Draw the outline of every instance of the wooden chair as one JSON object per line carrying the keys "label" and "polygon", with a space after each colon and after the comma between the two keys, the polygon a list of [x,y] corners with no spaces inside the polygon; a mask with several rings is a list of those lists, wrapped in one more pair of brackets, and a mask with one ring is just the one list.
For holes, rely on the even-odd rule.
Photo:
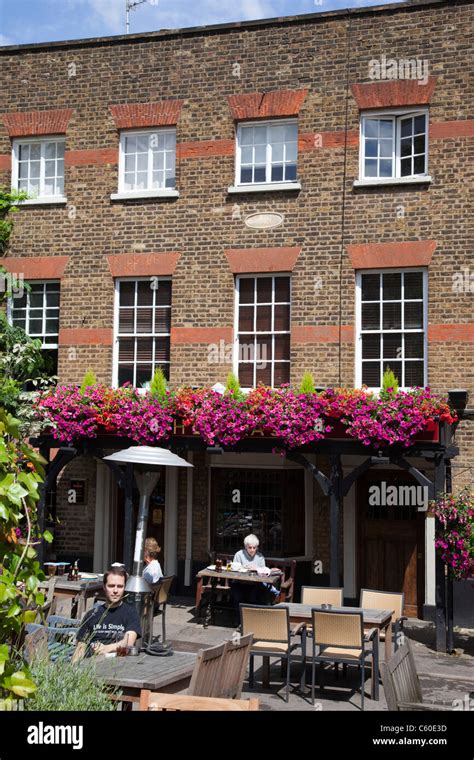
{"label": "wooden chair", "polygon": [[33,625],[36,627],[24,637],[24,646],[25,658],[29,665],[31,665],[36,661],[40,661],[49,660],[48,641],[48,633],[46,627]]}
{"label": "wooden chair", "polygon": [[223,643],[213,647],[199,651],[188,691],[188,696],[211,697],[216,696],[215,691],[218,684],[222,658],[227,644]]}
{"label": "wooden chair", "polygon": [[447,706],[423,702],[423,696],[410,643],[407,638],[406,644],[399,648],[387,663],[381,662],[382,681],[388,709],[392,711],[408,711],[412,710],[425,711],[448,711],[454,709]]}
{"label": "wooden chair", "polygon": [[324,604],[330,604],[336,607],[343,607],[343,588],[321,587],[303,586],[301,590],[301,602],[302,604],[318,606]]}
{"label": "wooden chair", "polygon": [[[268,670],[270,658],[280,658],[283,665],[286,661],[286,701],[289,701],[291,658],[292,651],[298,646],[296,643],[292,644],[291,639],[289,608],[277,608],[273,607],[241,604],[240,608],[243,634],[253,633],[253,641],[250,651],[250,660],[249,683],[251,689],[253,687],[254,665],[254,655],[262,656],[264,661],[264,673]],[[306,659],[305,642],[304,636],[302,642],[302,653],[303,673]],[[292,633],[299,633],[300,625]]]}
{"label": "wooden chair", "polygon": [[[316,666],[319,662],[322,672],[325,663],[332,663],[355,664],[361,667],[361,708],[364,709],[365,664],[368,658],[373,658],[372,669],[372,692],[373,698],[378,698],[378,629],[372,629],[365,637],[362,612],[339,612],[330,610],[324,611],[313,609],[312,614],[313,639],[312,666],[311,699],[314,706],[315,676]],[[367,640],[374,640],[372,649],[366,649],[365,645]],[[323,690],[323,677],[321,672],[320,688]],[[320,647],[317,655],[316,647]]]}
{"label": "wooden chair", "polygon": [[76,619],[61,616],[51,615],[48,619],[48,625],[44,626],[36,624],[27,624],[26,627],[27,634],[25,638],[26,653],[28,660],[33,648],[38,650],[34,657],[44,658],[45,654],[43,641],[46,641],[46,652],[47,658],[53,661],[59,658],[70,659],[74,651],[76,644],[76,637],[81,621]]}
{"label": "wooden chair", "polygon": [[259,700],[255,699],[243,700],[200,697],[185,695],[163,694],[146,690],[141,690],[139,708],[140,711],[257,711],[259,708]]}
{"label": "wooden chair", "polygon": [[240,699],[250,654],[253,638],[252,633],[234,640],[226,641],[223,653],[214,696],[221,698],[232,699]]}
{"label": "wooden chair", "polygon": [[[363,609],[394,609],[392,616],[392,623],[395,645],[394,644],[395,651],[398,649],[400,634],[403,628],[403,624],[407,617],[403,615],[404,603],[404,592],[389,592],[365,589],[361,589],[360,606]],[[385,641],[385,631],[380,631],[380,640]]]}
{"label": "wooden chair", "polygon": [[166,643],[166,609],[171,586],[175,576],[164,576],[156,584],[152,584],[152,588],[154,593],[153,603],[150,605],[148,621],[148,644],[152,644],[153,640],[153,623],[154,617],[161,616],[162,620],[162,643]]}

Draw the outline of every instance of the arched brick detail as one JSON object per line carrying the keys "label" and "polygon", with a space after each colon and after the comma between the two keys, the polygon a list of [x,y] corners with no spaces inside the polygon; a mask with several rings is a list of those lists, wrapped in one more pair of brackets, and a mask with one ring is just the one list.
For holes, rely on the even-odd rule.
{"label": "arched brick detail", "polygon": [[73,112],[73,109],[62,109],[60,110],[37,111],[31,112],[20,112],[5,114],[1,117],[9,135],[11,138],[42,135],[66,134],[68,124]]}
{"label": "arched brick detail", "polygon": [[234,121],[264,118],[297,116],[308,91],[307,89],[294,91],[288,90],[282,90],[265,93],[259,92],[247,94],[239,94],[228,96],[228,102]]}
{"label": "arched brick detail", "polygon": [[108,105],[116,126],[118,129],[145,127],[175,126],[178,122],[181,110],[184,100],[167,100],[153,103],[126,104]]}

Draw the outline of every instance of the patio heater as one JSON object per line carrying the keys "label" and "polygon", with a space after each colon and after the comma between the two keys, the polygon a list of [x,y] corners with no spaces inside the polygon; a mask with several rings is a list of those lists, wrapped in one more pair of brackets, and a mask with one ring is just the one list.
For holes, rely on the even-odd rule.
{"label": "patio heater", "polygon": [[142,628],[143,641],[147,640],[147,629],[150,606],[153,602],[151,586],[143,577],[145,535],[148,519],[150,498],[159,480],[162,466],[169,467],[194,467],[190,463],[168,450],[163,448],[147,446],[134,446],[114,453],[103,458],[123,465],[134,464],[134,474],[140,497],[139,502],[132,573],[128,579],[125,590],[129,595],[140,617]]}

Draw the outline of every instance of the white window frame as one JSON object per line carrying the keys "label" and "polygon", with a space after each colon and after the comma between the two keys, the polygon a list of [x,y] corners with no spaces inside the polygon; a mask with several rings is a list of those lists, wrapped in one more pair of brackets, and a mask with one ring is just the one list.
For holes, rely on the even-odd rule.
{"label": "white window frame", "polygon": [[[239,379],[239,294],[240,290],[239,283],[244,279],[255,279],[284,277],[289,278],[290,284],[290,298],[289,302],[290,312],[290,327],[289,331],[269,331],[268,334],[273,337],[276,335],[289,335],[290,341],[290,359],[282,362],[289,364],[291,369],[291,327],[292,305],[292,277],[291,273],[279,272],[271,272],[267,273],[258,273],[240,274],[235,277],[234,288],[234,332],[233,355],[233,373]],[[272,341],[271,378],[271,387],[274,387],[274,338]],[[257,313],[255,308],[254,317],[254,329],[253,333],[256,335],[262,335],[267,334],[256,331],[256,323]],[[274,323],[274,284],[273,282],[272,295],[272,323]],[[242,390],[248,392],[257,386],[242,386]],[[255,378],[256,367],[255,362],[253,362]],[[279,364],[283,360],[278,360]]]}
{"label": "white window frame", "polygon": [[[417,184],[431,182],[432,179],[428,172],[429,162],[429,108],[405,108],[364,111],[360,113],[359,134],[359,179],[354,182],[355,186],[382,184]],[[392,159],[395,174],[391,177],[365,177],[365,120],[370,118],[392,120],[395,124],[392,153]],[[400,123],[404,117],[415,117],[417,116],[425,116],[426,136],[425,169],[424,173],[415,175],[400,176]]]}
{"label": "white window frame", "polygon": [[[21,145],[37,143],[41,143],[40,174],[40,191],[39,195],[21,201],[21,205],[55,204],[67,203],[64,189],[62,194],[48,195],[44,194],[45,176],[45,145],[49,142],[60,142],[65,145],[66,140],[64,135],[46,135],[46,136],[15,138],[12,142],[12,176],[11,183],[13,189],[19,190],[19,149]],[[64,170],[63,183],[65,187],[66,174],[64,162]]]}
{"label": "white window frame", "polygon": [[[421,267],[408,267],[404,268],[390,268],[359,270],[356,274],[356,321],[355,372],[355,388],[362,388],[362,334],[372,333],[377,334],[393,332],[407,334],[424,332],[423,346],[424,350],[424,359],[423,382],[424,386],[428,386],[428,269]],[[423,276],[423,330],[418,329],[404,329],[404,311],[402,307],[402,325],[401,329],[385,330],[381,329],[372,331],[366,330],[362,331],[361,325],[362,319],[362,276],[370,274],[408,273],[421,272]],[[376,392],[380,391],[380,387],[369,387],[369,390]],[[400,390],[408,390],[414,386],[400,386]],[[379,362],[383,363],[383,343]],[[402,285],[402,304],[405,303],[404,294]],[[401,359],[404,366],[405,361],[404,350]],[[381,290],[379,303],[382,303],[382,292]]]}
{"label": "white window frame", "polygon": [[[42,313],[42,318],[43,328],[42,334],[47,340],[46,327],[46,320],[48,308],[46,305],[45,292],[45,285],[52,284],[57,284],[59,287],[59,307],[50,307],[58,310],[58,317],[59,321],[57,338],[56,342],[45,341],[37,335],[30,335],[29,330],[30,311],[31,307],[29,302],[31,293],[25,290],[25,294],[27,299],[27,303],[25,309],[25,326],[24,331],[34,340],[41,340],[42,345],[42,349],[58,349],[59,345],[59,336],[61,313],[61,280],[32,280],[27,284],[34,285],[43,285],[43,305],[41,309]],[[7,301],[7,317],[9,324],[13,326],[13,306],[14,298],[9,297]]]}
{"label": "white window frame", "polygon": [[[150,338],[161,337],[167,337],[171,342],[171,333],[142,333],[138,334],[136,331],[127,335],[119,336],[120,287],[118,286],[123,282],[138,282],[143,281],[151,283],[155,276],[135,277],[123,277],[115,278],[114,283],[114,321],[113,358],[112,387],[118,388],[119,360],[119,337],[128,338],[146,337]],[[156,276],[157,282],[172,282],[172,277],[168,276]],[[155,362],[155,347],[153,342],[152,365],[153,373],[156,367]],[[137,363],[135,350],[133,363],[135,367]],[[138,391],[145,392],[145,388],[137,388]],[[169,308],[171,313],[172,305],[159,308]],[[168,364],[171,369],[171,358]]]}
{"label": "white window frame", "polygon": [[150,142],[148,147],[147,186],[145,189],[139,189],[131,190],[125,189],[125,142],[127,137],[141,136],[145,135],[150,136],[154,134],[173,134],[175,137],[175,181],[176,183],[177,160],[176,142],[177,134],[176,127],[161,127],[156,128],[121,130],[119,144],[118,192],[111,195],[111,200],[124,200],[136,198],[159,197],[179,197],[179,193],[176,188],[156,188],[151,188],[152,180],[152,148]]}
{"label": "white window frame", "polygon": [[294,180],[273,181],[267,177],[271,176],[271,152],[270,148],[271,144],[267,138],[266,147],[266,178],[265,182],[259,183],[254,182],[248,183],[243,183],[240,181],[241,167],[241,153],[242,151],[241,140],[242,129],[249,127],[266,127],[296,125],[297,129],[296,150],[297,148],[296,161],[296,167],[298,172],[298,161],[299,157],[298,144],[299,126],[297,117],[289,119],[279,119],[244,121],[237,124],[235,136],[235,168],[234,185],[228,188],[229,193],[246,192],[259,192],[275,190],[301,189],[300,181]]}

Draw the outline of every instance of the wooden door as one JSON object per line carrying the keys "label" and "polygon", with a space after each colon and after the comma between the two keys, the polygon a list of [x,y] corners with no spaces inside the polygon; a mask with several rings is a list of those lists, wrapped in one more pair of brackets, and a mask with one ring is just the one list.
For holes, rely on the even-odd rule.
{"label": "wooden door", "polygon": [[373,494],[375,489],[369,490],[375,484],[383,495],[383,481],[387,486],[411,486],[417,483],[407,473],[371,471],[358,481],[358,553],[359,587],[385,591],[403,591],[405,595],[404,614],[410,617],[421,617],[423,601],[424,567],[424,523],[426,511],[418,511],[417,506],[394,504],[387,506],[382,497],[381,504],[374,504]]}
{"label": "wooden door", "polygon": [[[165,469],[163,466],[160,478],[150,500],[149,513],[146,532],[146,538],[151,537],[155,538],[161,548],[161,552],[158,559],[164,573],[164,530],[165,508]],[[123,561],[124,519],[124,497],[122,489],[118,489],[117,504],[117,527],[116,550],[116,559],[113,561]],[[132,552],[134,546],[136,525],[138,512],[139,498],[139,491],[134,487],[133,494],[133,541]]]}

